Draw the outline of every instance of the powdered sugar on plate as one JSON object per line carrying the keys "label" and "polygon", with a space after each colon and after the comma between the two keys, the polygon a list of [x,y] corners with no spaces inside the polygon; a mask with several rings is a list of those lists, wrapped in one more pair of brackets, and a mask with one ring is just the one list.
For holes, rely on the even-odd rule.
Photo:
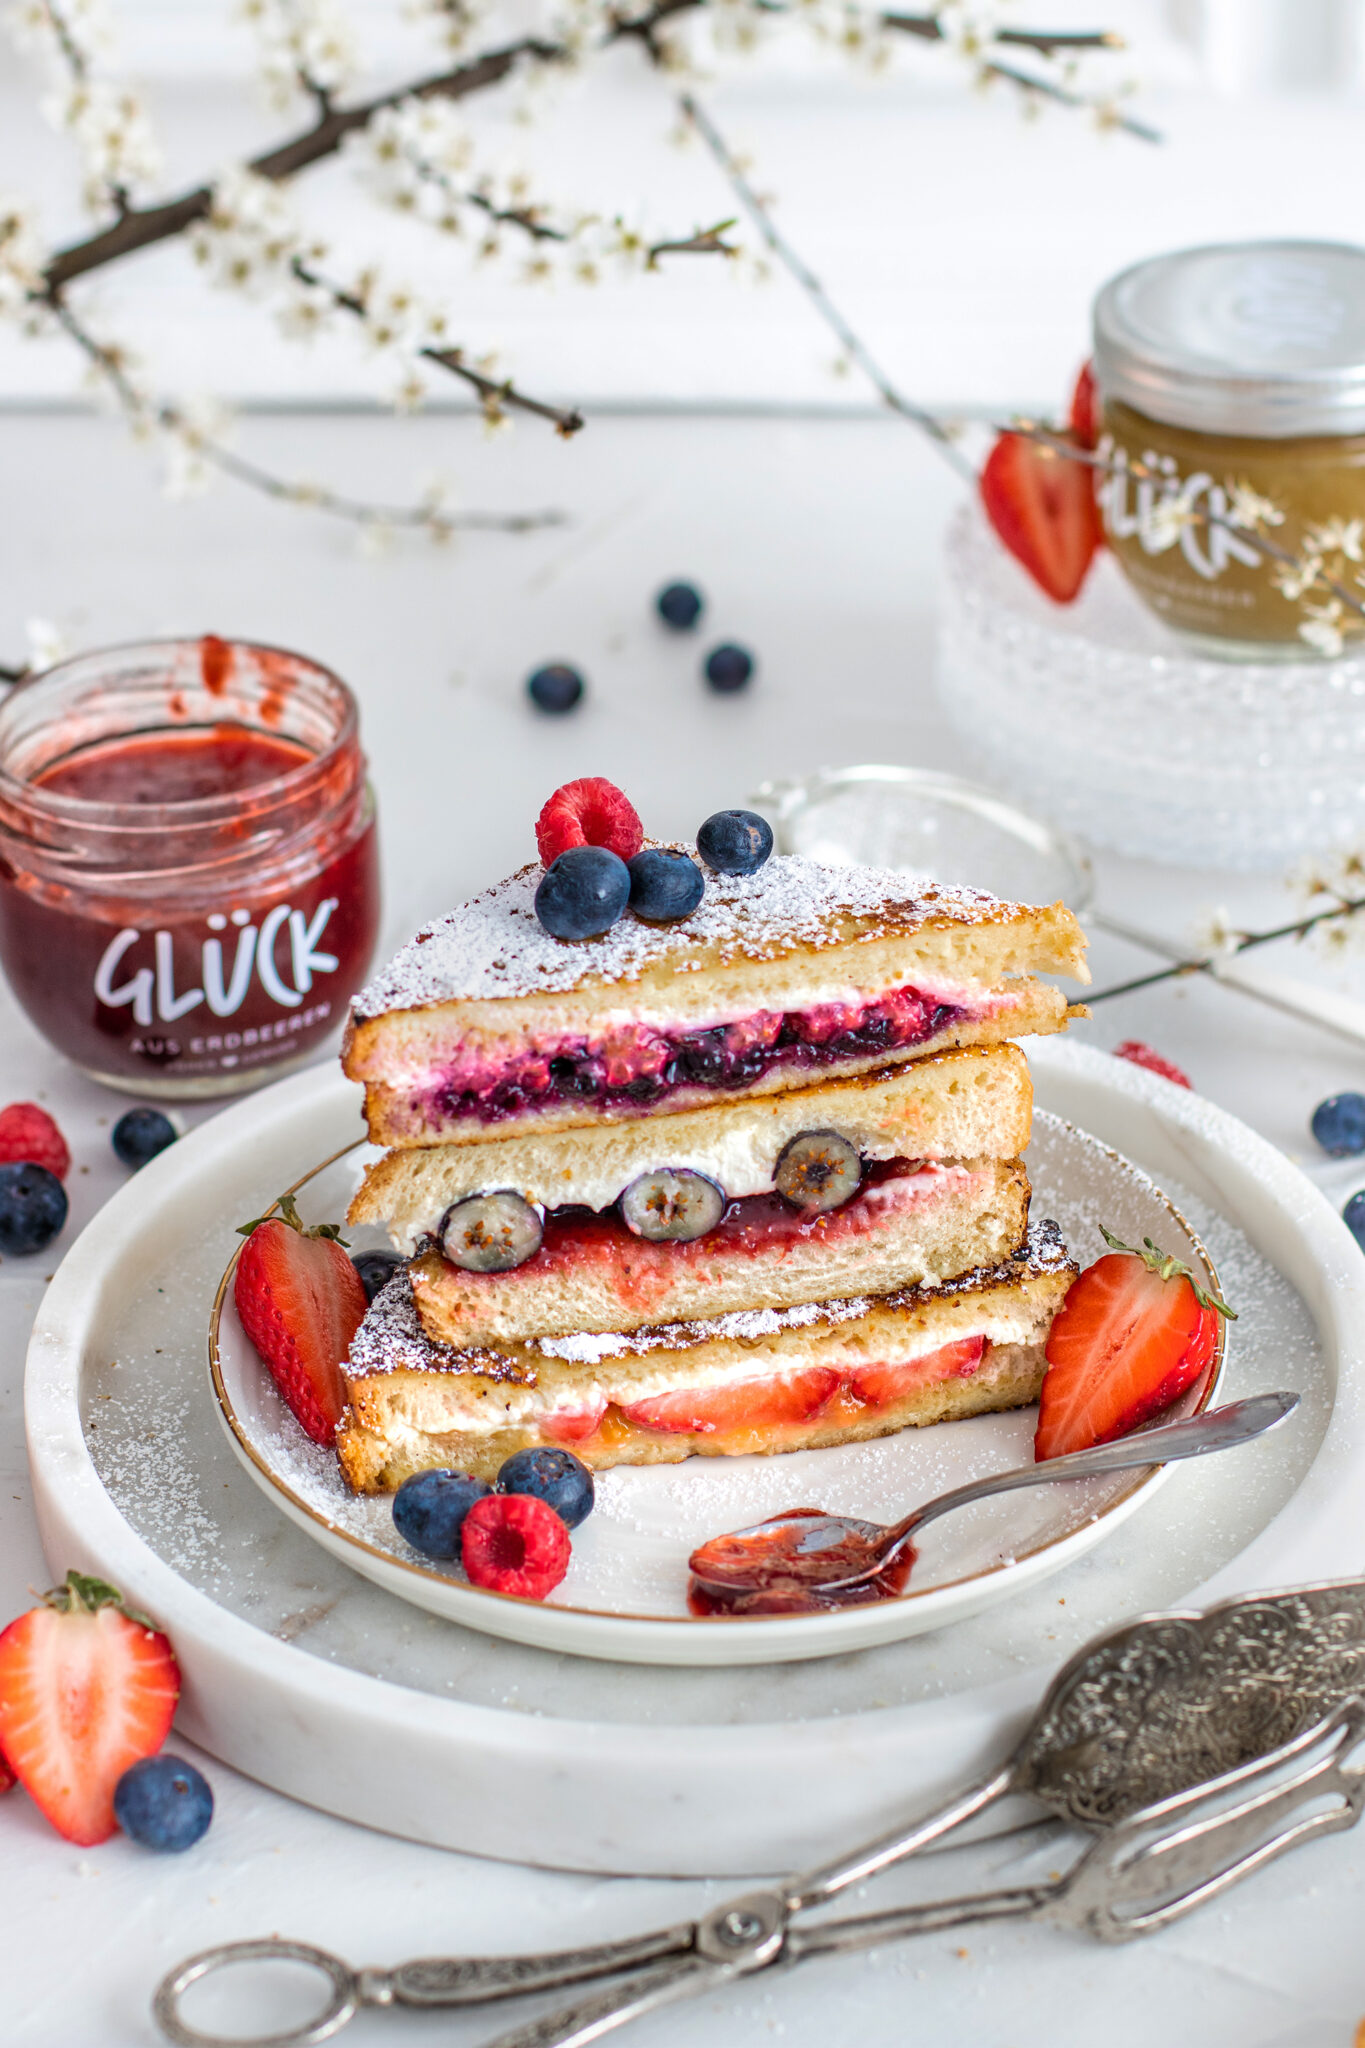
{"label": "powdered sugar on plate", "polygon": [[775,856],[753,877],[707,874],[704,900],[691,917],[666,927],[648,924],[628,914],[600,939],[574,943],[555,940],[534,916],[534,892],[545,870],[532,863],[418,933],[354,1000],[357,1018],[450,1001],[560,993],[586,983],[629,981],[666,960],[677,973],[702,965],[702,952],[768,962],[800,948],[869,941],[939,919],[964,926],[1037,914],[974,889],[919,882],[896,870],[832,866],[795,856]]}

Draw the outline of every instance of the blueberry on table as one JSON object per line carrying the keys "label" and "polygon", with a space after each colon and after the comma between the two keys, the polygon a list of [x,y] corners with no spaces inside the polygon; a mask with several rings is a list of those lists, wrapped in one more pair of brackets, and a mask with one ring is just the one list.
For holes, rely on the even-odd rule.
{"label": "blueberry on table", "polygon": [[534,911],[544,930],[561,940],[580,940],[602,935],[619,921],[629,901],[631,878],[626,864],[617,854],[597,845],[572,846],[557,856],[540,881],[534,897]]}
{"label": "blueberry on table", "polygon": [[755,664],[752,656],[744,648],[731,644],[722,644],[711,651],[704,664],[705,679],[713,691],[720,693],[734,693],[746,687],[753,675]]}
{"label": "blueberry on table", "polygon": [[381,1249],[356,1252],[352,1256],[352,1261],[364,1287],[367,1301],[371,1304],[392,1276],[405,1262],[398,1253]]}
{"label": "blueberry on table", "polygon": [[396,1530],[410,1546],[422,1554],[445,1562],[460,1555],[463,1522],[475,1502],[490,1495],[493,1490],[487,1483],[469,1475],[439,1467],[416,1474],[404,1481],[394,1496],[392,1512]]}
{"label": "blueberry on table", "polygon": [[637,916],[651,922],[669,922],[689,916],[701,902],[705,887],[704,877],[694,861],[686,854],[647,847],[628,863],[630,878],[629,906]]}
{"label": "blueberry on table", "polygon": [[185,1760],[164,1753],[141,1759],[122,1774],[113,1794],[114,1814],[123,1832],[146,1848],[163,1852],[182,1852],[200,1840],[209,1827],[214,1807],[212,1789],[197,1768]]}
{"label": "blueberry on table", "polygon": [[0,1163],[0,1253],[18,1257],[45,1250],[62,1228],[68,1215],[68,1199],[60,1181],[46,1168],[31,1162]]}
{"label": "blueberry on table", "polygon": [[568,664],[547,664],[536,671],[527,679],[526,690],[533,703],[543,712],[558,715],[573,710],[584,696],[586,687],[582,675]]}
{"label": "blueberry on table", "polygon": [[1354,1193],[1345,1205],[1342,1212],[1343,1218],[1361,1248],[1365,1251],[1365,1188]]}
{"label": "blueberry on table", "polygon": [[1311,1117],[1310,1128],[1315,1139],[1330,1156],[1341,1157],[1356,1155],[1365,1151],[1365,1096],[1354,1091],[1328,1097],[1317,1105]]}
{"label": "blueberry on table", "polygon": [[569,1451],[555,1445],[525,1449],[512,1454],[499,1469],[496,1484],[498,1494],[527,1496],[543,1501],[555,1511],[570,1530],[582,1523],[592,1511],[595,1491],[592,1473],[586,1465]]}
{"label": "blueberry on table", "polygon": [[748,875],[757,871],[770,858],[774,842],[772,828],[766,820],[757,814],[742,810],[728,810],[714,814],[703,822],[697,833],[697,848],[703,859],[714,872],[735,875]]}
{"label": "blueberry on table", "polygon": [[164,1112],[151,1107],[137,1107],[126,1112],[117,1121],[111,1134],[111,1142],[116,1155],[123,1164],[133,1170],[139,1169],[172,1144],[179,1135],[175,1126]]}
{"label": "blueberry on table", "polygon": [[675,631],[689,631],[695,627],[704,609],[703,597],[693,584],[675,581],[660,591],[656,599],[656,609],[663,622]]}

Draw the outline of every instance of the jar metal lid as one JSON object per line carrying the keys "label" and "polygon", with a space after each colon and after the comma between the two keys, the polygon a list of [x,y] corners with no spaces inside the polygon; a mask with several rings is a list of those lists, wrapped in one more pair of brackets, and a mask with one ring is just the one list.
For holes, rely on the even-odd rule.
{"label": "jar metal lid", "polygon": [[1135,264],[1104,285],[1094,305],[1094,368],[1102,393],[1160,422],[1214,434],[1262,439],[1365,432],[1365,248],[1341,243],[1282,240],[1205,246],[1171,253]]}

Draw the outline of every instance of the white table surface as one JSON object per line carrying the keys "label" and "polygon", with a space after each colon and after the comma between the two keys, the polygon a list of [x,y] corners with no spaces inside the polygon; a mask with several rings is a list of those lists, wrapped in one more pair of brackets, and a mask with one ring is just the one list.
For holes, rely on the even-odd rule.
{"label": "white table surface", "polygon": [[[890,422],[643,418],[598,421],[570,450],[549,449],[529,428],[491,448],[464,422],[271,417],[247,422],[247,444],[317,474],[339,459],[376,491],[443,461],[457,465],[470,500],[516,503],[555,497],[574,514],[568,529],[525,539],[474,539],[441,554],[417,545],[371,561],[328,525],[226,489],[191,507],[164,502],[143,457],[106,421],[11,416],[0,421],[0,659],[20,650],[25,616],[55,618],[78,647],[160,632],[212,630],[284,641],[332,662],[359,688],[380,802],[387,873],[386,943],[529,853],[538,803],[562,779],[603,771],[631,792],[652,830],[682,833],[771,774],[870,759],[959,769],[930,690],[936,539],[958,487],[910,432]],[[206,1759],[219,1804],[210,1836],[185,1858],[158,1860],[120,1838],[85,1852],[60,1842],[18,1790],[0,1803],[0,1928],[7,2041],[33,2048],[149,2048],[151,1985],[183,1953],[227,1939],[280,1931],[376,1964],[423,1952],[557,1946],[637,1930],[721,1896],[720,1888],[555,1875],[411,1846],[303,1810]],[[971,2042],[983,2048],[1226,2042],[1241,2048],[1348,2048],[1365,2007],[1365,1843],[1347,1836],[1309,1849],[1163,1938],[1109,1952],[1033,1928],[965,1930],[761,1983],[642,2025],[629,2038],[670,2048],[705,2037],[722,2048],[782,2037],[804,2048]],[[1112,1003],[1080,1030],[1101,1047],[1141,1035],[1186,1067],[1199,1087],[1301,1160],[1339,1200],[1365,1173],[1314,1159],[1307,1114],[1332,1089],[1365,1086],[1365,1055],[1220,988],[1192,982]],[[23,1346],[54,1252],[0,1268],[0,1618],[19,1612],[48,1576],[29,1509],[21,1421]],[[123,1102],[69,1070],[0,995],[0,1099],[43,1100],[64,1126],[73,1152],[71,1237],[122,1177],[107,1140]],[[1219,902],[1245,920],[1286,915],[1283,883],[1200,875],[1100,857],[1100,901],[1175,937]],[[648,600],[664,579],[695,575],[712,600],[707,627],[756,649],[760,675],[746,698],[716,701],[697,682],[699,643],[656,630]],[[936,1858],[916,1881],[949,1891],[1057,1867],[1059,1844],[1018,1839]],[[524,673],[556,655],[582,663],[592,696],[572,720],[537,720],[519,695]],[[388,2015],[356,2022],[353,2042],[478,2042],[492,2023]],[[1093,949],[1099,984],[1151,963],[1103,939]],[[1302,952],[1291,963],[1342,989],[1360,985],[1349,954],[1329,966]]]}

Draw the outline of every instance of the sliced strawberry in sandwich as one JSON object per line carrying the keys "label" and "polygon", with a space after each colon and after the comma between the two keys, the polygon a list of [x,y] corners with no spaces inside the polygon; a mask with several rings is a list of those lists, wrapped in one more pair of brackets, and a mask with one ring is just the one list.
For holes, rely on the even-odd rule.
{"label": "sliced strawberry in sandwich", "polygon": [[762,1429],[808,1420],[822,1409],[839,1386],[840,1374],[833,1369],[814,1367],[790,1375],[664,1394],[624,1406],[624,1413],[633,1424],[660,1432],[709,1434]]}
{"label": "sliced strawberry in sandwich", "polygon": [[247,1239],[238,1259],[233,1296],[244,1329],[269,1370],[286,1404],[309,1436],[321,1445],[331,1446],[346,1403],[341,1367],[368,1305],[364,1287],[332,1224],[304,1230],[291,1196],[280,1200],[280,1215],[241,1228]]}
{"label": "sliced strawberry in sandwich", "polygon": [[1191,1269],[1145,1240],[1143,1251],[1135,1251],[1103,1229],[1105,1240],[1113,1249],[1078,1276],[1053,1324],[1046,1348],[1048,1365],[1040,1398],[1034,1457],[1040,1461],[1107,1442],[1136,1428],[1174,1402],[1210,1364],[1216,1352],[1219,1317],[1235,1313],[1196,1281]]}
{"label": "sliced strawberry in sandwich", "polygon": [[168,1640],[144,1618],[128,1611],[114,1587],[71,1571],[63,1586],[46,1594],[44,1604],[20,1617],[0,1634],[0,1742],[10,1769],[63,1838],[87,1847],[108,1839],[116,1830],[112,1794],[127,1768],[161,1749],[179,1700],[180,1676]]}
{"label": "sliced strawberry in sandwich", "polygon": [[578,1442],[593,1434],[599,1427],[608,1405],[605,1396],[596,1396],[592,1403],[578,1410],[568,1411],[557,1410],[548,1412],[541,1420],[541,1432],[549,1441],[560,1444]]}
{"label": "sliced strawberry in sandwich", "polygon": [[980,1363],[986,1348],[985,1336],[977,1335],[948,1344],[931,1353],[897,1363],[873,1363],[856,1367],[848,1376],[849,1387],[857,1397],[870,1405],[881,1406],[899,1400],[920,1388],[947,1378],[970,1376]]}
{"label": "sliced strawberry in sandwich", "polygon": [[1008,432],[998,438],[981,473],[980,488],[984,509],[999,538],[1048,596],[1060,603],[1070,603],[1078,594],[1103,536],[1090,467],[1020,434]]}

